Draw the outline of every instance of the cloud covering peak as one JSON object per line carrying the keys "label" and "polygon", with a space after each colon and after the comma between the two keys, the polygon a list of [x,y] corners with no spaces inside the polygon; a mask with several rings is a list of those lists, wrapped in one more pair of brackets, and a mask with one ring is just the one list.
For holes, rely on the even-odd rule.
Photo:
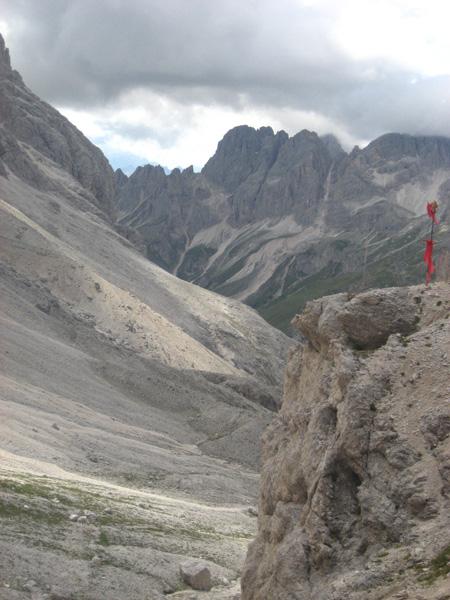
{"label": "cloud covering peak", "polygon": [[55,104],[107,152],[126,152],[171,166],[204,163],[225,131],[236,124],[267,125],[293,133],[306,127],[322,133],[334,132],[346,146],[365,142],[387,131],[450,135],[450,43],[443,24],[450,16],[450,8],[444,0],[393,0],[374,3],[369,0],[239,0],[133,0],[126,2],[118,0],[39,0],[0,0],[0,23],[10,47],[14,67],[20,70],[27,84],[47,100]]}

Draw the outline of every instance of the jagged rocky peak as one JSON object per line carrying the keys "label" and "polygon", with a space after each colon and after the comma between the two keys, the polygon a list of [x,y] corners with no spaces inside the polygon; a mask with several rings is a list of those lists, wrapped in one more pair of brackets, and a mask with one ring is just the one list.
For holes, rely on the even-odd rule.
{"label": "jagged rocky peak", "polygon": [[263,462],[259,509],[258,536],[250,547],[243,574],[243,600],[331,600],[418,598],[417,588],[427,582],[427,599],[445,598],[448,591],[448,563],[450,552],[450,419],[448,381],[450,349],[450,284],[440,283],[428,288],[424,286],[371,290],[353,297],[344,293],[312,301],[293,322],[306,341],[290,354],[281,411],[263,435]]}
{"label": "jagged rocky peak", "polygon": [[388,133],[377,138],[368,145],[363,151],[365,155],[373,161],[378,157],[385,161],[398,161],[410,157],[423,160],[432,167],[450,166],[450,139],[442,136],[413,136],[408,134],[392,133]]}
{"label": "jagged rocky peak", "polygon": [[6,46],[5,41],[1,33],[0,34],[0,74],[11,71],[11,65],[9,51]]}
{"label": "jagged rocky peak", "polygon": [[[289,169],[296,168],[303,164],[310,162],[312,157],[317,157],[322,164],[323,162],[323,167],[326,171],[331,161],[329,153],[325,145],[316,133],[305,129],[286,140],[279,152],[271,172],[274,173],[286,175]],[[320,169],[319,164],[315,163],[312,167]]]}
{"label": "jagged rocky peak", "polygon": [[[81,132],[56,110],[39,98],[28,89],[17,72],[11,69],[8,50],[2,37],[0,47],[0,74],[4,75],[0,85],[0,109],[1,143],[5,150],[2,156],[3,163],[15,174],[43,190],[54,189],[56,182],[50,181],[49,170],[52,164],[63,169],[77,180],[90,194],[89,201],[97,206],[105,213],[112,217],[115,191],[114,172],[99,148],[93,145]],[[31,157],[32,151],[38,152],[50,162],[45,166]]]}
{"label": "jagged rocky peak", "polygon": [[320,209],[319,201],[323,197],[325,183],[332,160],[324,144],[316,133],[304,129],[290,138],[285,133],[280,144],[276,144],[277,136],[273,138],[274,142],[267,152],[262,151],[256,168],[239,186],[232,196],[232,224],[239,226],[268,218],[275,219],[290,215],[305,225],[311,224]]}
{"label": "jagged rocky peak", "polygon": [[123,169],[117,168],[114,174],[116,186],[119,188],[123,186],[127,183],[128,179],[128,176],[121,170]]}
{"label": "jagged rocky peak", "polygon": [[255,171],[259,168],[261,164],[273,162],[278,149],[282,143],[288,139],[288,135],[283,130],[275,134],[271,127],[263,127],[257,129],[245,125],[232,128],[219,143],[215,154],[205,165],[202,172],[209,180],[222,187],[228,192],[232,192]]}
{"label": "jagged rocky peak", "polygon": [[158,179],[166,177],[166,174],[162,166],[158,165],[147,164],[142,166],[137,167],[128,180],[135,179],[152,179],[156,178]]}
{"label": "jagged rocky peak", "polygon": [[187,176],[191,176],[195,174],[193,165],[191,165],[182,170],[182,173]]}
{"label": "jagged rocky peak", "polygon": [[21,84],[23,84],[22,78],[18,71],[12,69],[9,50],[6,45],[5,40],[0,32],[0,77],[6,77],[6,78]]}
{"label": "jagged rocky peak", "polygon": [[327,135],[320,136],[320,138],[329,152],[330,156],[333,160],[336,160],[347,154],[342,147],[338,139],[332,134],[325,134]]}
{"label": "jagged rocky peak", "polygon": [[129,201],[132,196],[138,194],[139,199],[143,192],[149,201],[163,202],[164,198],[158,198],[158,195],[168,188],[175,185],[181,194],[183,184],[188,182],[196,175],[192,166],[185,169],[175,168],[168,175],[162,166],[158,165],[147,164],[138,167],[129,177],[118,175],[120,179],[119,204],[131,206]]}
{"label": "jagged rocky peak", "polygon": [[137,206],[141,204],[143,197],[152,198],[161,194],[167,187],[168,183],[166,174],[163,167],[150,164],[137,167],[133,173],[124,180],[125,175],[116,174],[117,190],[117,204],[120,211],[131,211]]}

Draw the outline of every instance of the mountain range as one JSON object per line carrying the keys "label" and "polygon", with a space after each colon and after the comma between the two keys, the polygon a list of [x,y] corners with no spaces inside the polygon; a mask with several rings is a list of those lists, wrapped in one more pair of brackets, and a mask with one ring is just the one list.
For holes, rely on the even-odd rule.
{"label": "mountain range", "polygon": [[[165,174],[162,168],[148,165],[138,168],[129,178],[120,171],[116,171],[118,223],[150,259],[179,277],[225,295],[237,298],[256,308],[274,325],[288,332],[291,319],[307,300],[324,294],[350,289],[357,291],[372,286],[418,283],[423,279],[423,240],[429,228],[425,204],[434,198],[439,202],[441,219],[447,220],[450,204],[450,139],[443,137],[422,137],[392,133],[381,136],[362,149],[356,147],[347,154],[335,138],[304,130],[290,138],[284,131],[276,133],[268,126],[256,130],[245,125],[230,130],[219,143],[216,151],[199,174],[190,168]],[[448,248],[450,240],[448,226],[442,225],[437,234],[438,250]]]}

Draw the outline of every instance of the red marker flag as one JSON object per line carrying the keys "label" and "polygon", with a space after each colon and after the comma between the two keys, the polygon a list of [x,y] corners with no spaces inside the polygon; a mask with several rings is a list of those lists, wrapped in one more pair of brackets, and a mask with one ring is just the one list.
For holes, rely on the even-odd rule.
{"label": "red marker flag", "polygon": [[427,266],[426,283],[429,284],[431,280],[432,275],[435,271],[435,267],[433,261],[433,241],[433,239],[426,240],[426,247],[424,255],[424,261]]}
{"label": "red marker flag", "polygon": [[435,269],[433,261],[433,248],[434,240],[433,242],[434,225],[438,225],[439,223],[436,218],[436,214],[438,209],[438,204],[435,200],[431,202],[427,203],[427,215],[431,218],[432,222],[431,227],[430,238],[426,240],[426,247],[424,255],[424,261],[427,266],[426,279],[427,286],[430,282]]}
{"label": "red marker flag", "polygon": [[427,203],[427,211],[428,215],[432,220],[434,224],[438,225],[439,223],[437,219],[436,218],[437,205],[436,201],[431,203]]}

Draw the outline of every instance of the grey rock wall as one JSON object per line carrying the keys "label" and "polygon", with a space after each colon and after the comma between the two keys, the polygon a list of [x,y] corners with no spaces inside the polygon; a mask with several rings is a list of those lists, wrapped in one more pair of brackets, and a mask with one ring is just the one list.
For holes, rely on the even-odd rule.
{"label": "grey rock wall", "polygon": [[113,216],[115,205],[115,190],[114,173],[100,149],[95,146],[73,125],[55,109],[41,100],[28,89],[17,72],[12,70],[8,52],[4,40],[0,34],[0,146],[3,150],[0,157],[3,164],[8,166],[19,177],[26,178],[43,189],[54,189],[57,184],[41,174],[32,166],[34,150],[40,153],[68,172],[91,194],[90,200],[109,216]]}
{"label": "grey rock wall", "polygon": [[449,526],[450,410],[450,286],[442,284],[429,288],[421,287],[372,290],[352,298],[343,293],[308,303],[304,312],[295,319],[295,326],[307,341],[290,354],[281,411],[263,435],[263,462],[257,537],[250,547],[242,580],[242,600],[326,600],[400,598],[444,598],[443,589],[450,591],[449,574],[450,542]]}

